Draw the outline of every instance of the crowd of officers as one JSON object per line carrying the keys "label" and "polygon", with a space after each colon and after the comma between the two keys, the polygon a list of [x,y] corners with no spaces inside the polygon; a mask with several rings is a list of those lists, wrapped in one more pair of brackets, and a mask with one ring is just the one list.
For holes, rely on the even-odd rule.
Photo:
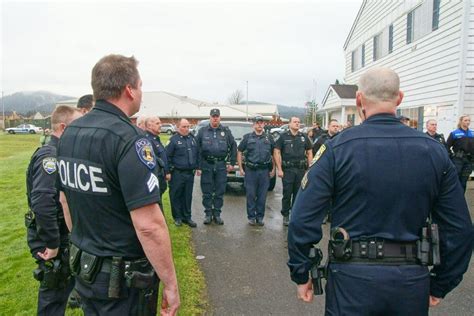
{"label": "crowd of officers", "polygon": [[[253,132],[246,134],[238,146],[229,128],[220,124],[220,110],[211,109],[209,125],[201,128],[195,136],[190,133],[190,123],[182,118],[177,125],[177,132],[165,147],[159,136],[161,122],[158,117],[138,117],[135,127],[129,118],[139,111],[141,100],[141,83],[136,60],[119,55],[109,55],[101,59],[92,70],[92,86],[96,102],[92,112],[92,96],[81,98],[77,109],[61,105],[53,112],[51,140],[34,153],[27,171],[27,190],[29,211],[25,216],[29,248],[39,267],[34,274],[41,283],[38,300],[38,315],[62,315],[74,283],[86,315],[152,315],[156,313],[159,281],[163,283],[161,314],[175,315],[180,304],[178,287],[172,257],[169,236],[163,216],[162,196],[169,184],[171,210],[175,225],[198,226],[192,218],[191,206],[194,176],[200,176],[204,214],[204,224],[224,225],[221,215],[227,175],[237,163],[245,181],[248,223],[252,226],[264,226],[266,193],[271,179],[275,174],[282,179],[283,193],[281,213],[284,225],[288,227],[297,196],[310,182],[307,170],[328,150],[327,143],[338,139],[339,125],[336,120],[330,120],[327,132],[316,125],[308,134],[300,132],[300,118],[291,117],[288,130],[276,140],[264,131],[264,118],[258,115],[253,120]],[[452,132],[445,144],[443,136],[436,133],[436,120],[427,121],[427,134],[444,145],[450,152],[464,191],[467,178],[472,170],[471,165],[473,133],[469,130],[469,117],[462,116],[457,130]],[[294,261],[290,246],[290,266],[293,280],[299,284],[306,282],[307,264]],[[300,240],[307,231],[294,227],[298,233],[289,237]],[[299,207],[308,200],[316,202],[313,197],[307,196]],[[336,155],[336,147],[324,155]],[[333,206],[324,205],[325,214]],[[306,191],[313,192],[312,183]]]}

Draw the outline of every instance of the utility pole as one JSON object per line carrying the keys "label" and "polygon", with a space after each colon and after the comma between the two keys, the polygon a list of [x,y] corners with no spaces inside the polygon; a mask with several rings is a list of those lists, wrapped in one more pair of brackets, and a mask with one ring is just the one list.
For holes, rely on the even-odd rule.
{"label": "utility pole", "polygon": [[246,82],[246,118],[247,122],[249,120],[248,111],[248,79]]}

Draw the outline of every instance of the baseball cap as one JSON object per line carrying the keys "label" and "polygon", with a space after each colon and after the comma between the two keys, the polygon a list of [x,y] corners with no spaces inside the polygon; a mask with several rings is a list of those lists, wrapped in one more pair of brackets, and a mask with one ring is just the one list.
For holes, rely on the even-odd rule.
{"label": "baseball cap", "polygon": [[263,121],[264,121],[264,120],[263,116],[259,115],[256,115],[253,119],[254,122]]}
{"label": "baseball cap", "polygon": [[216,108],[212,109],[210,112],[210,116],[220,116],[220,110]]}

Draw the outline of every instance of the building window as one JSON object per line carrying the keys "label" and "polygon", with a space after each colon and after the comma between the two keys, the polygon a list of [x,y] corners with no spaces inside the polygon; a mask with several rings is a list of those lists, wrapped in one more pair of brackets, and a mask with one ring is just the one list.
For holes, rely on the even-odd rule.
{"label": "building window", "polygon": [[380,58],[381,51],[380,50],[380,34],[376,35],[375,35],[373,39],[373,61],[375,61]]}
{"label": "building window", "polygon": [[440,0],[433,0],[433,12],[432,25],[432,29],[433,31],[438,29],[439,25],[439,16],[440,4]]}
{"label": "building window", "polygon": [[355,53],[357,52],[353,51],[351,53],[351,71],[354,72],[355,70]]}
{"label": "building window", "polygon": [[409,12],[407,16],[407,44],[411,43],[413,39],[413,24],[414,12],[412,11],[413,12]]}
{"label": "building window", "polygon": [[361,67],[364,67],[365,65],[365,44],[363,44],[361,50]]}
{"label": "building window", "polygon": [[388,48],[388,52],[389,54],[392,53],[393,49],[393,25],[392,23],[389,27],[389,37]]}

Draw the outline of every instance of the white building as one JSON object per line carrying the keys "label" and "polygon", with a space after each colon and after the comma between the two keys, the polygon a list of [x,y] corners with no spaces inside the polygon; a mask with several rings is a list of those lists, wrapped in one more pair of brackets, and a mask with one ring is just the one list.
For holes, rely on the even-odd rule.
{"label": "white building", "polygon": [[456,126],[458,117],[463,114],[474,116],[474,1],[466,0],[408,0],[390,1],[364,0],[344,45],[345,61],[345,84],[356,84],[359,78],[369,67],[378,66],[390,67],[400,75],[401,89],[406,95],[399,109],[399,113],[410,117],[412,126],[422,129],[429,118],[438,119],[438,130],[446,135]]}
{"label": "white building", "polygon": [[343,125],[350,121],[352,125],[356,125],[360,123],[360,119],[356,113],[355,96],[357,89],[357,85],[334,84],[330,85],[322,101],[322,107],[317,111],[319,114],[323,114],[323,119],[322,126],[326,127],[330,119],[335,119]]}

